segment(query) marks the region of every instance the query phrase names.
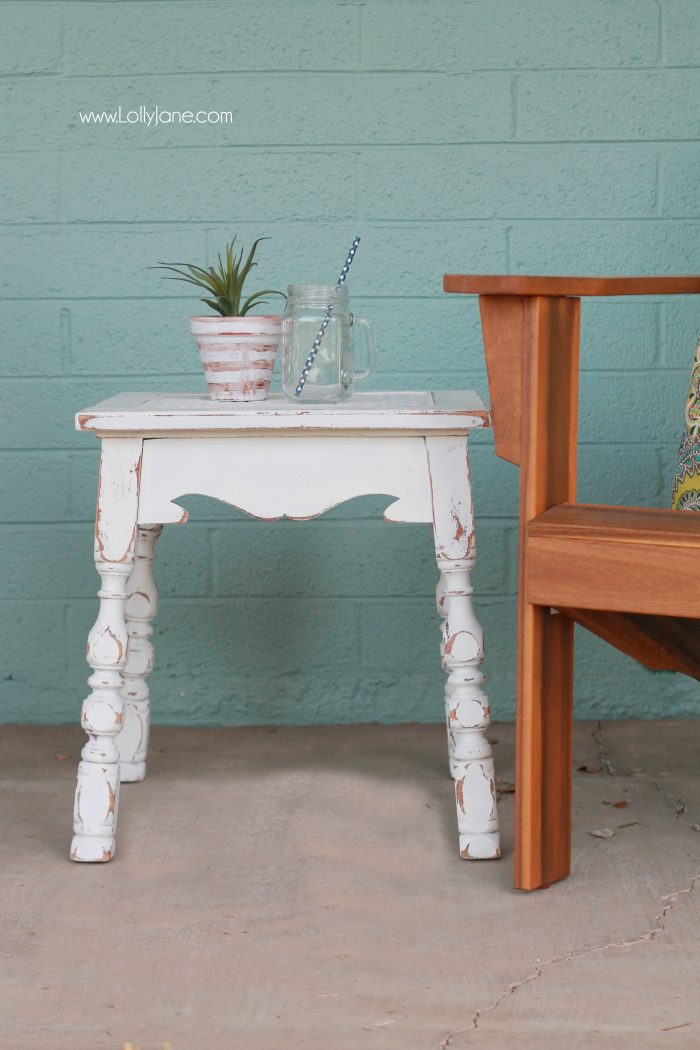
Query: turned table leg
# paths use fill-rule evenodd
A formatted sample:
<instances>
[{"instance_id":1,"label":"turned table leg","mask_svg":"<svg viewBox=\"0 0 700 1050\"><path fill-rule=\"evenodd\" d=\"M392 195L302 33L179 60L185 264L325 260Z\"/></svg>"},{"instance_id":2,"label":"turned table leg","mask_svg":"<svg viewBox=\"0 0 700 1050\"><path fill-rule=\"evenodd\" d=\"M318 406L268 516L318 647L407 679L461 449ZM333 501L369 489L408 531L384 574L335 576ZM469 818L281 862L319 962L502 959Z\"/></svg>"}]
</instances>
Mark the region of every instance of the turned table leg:
<instances>
[{"instance_id":1,"label":"turned table leg","mask_svg":"<svg viewBox=\"0 0 700 1050\"><path fill-rule=\"evenodd\" d=\"M436 605L438 613L444 620L447 616L447 604L445 598L446 594L445 579L442 573L440 573L436 587ZM448 761L448 770L451 776L455 757L455 750L454 737L450 730L449 717L449 708L447 698L445 702L447 737ZM444 623L442 628L441 657L444 664Z\"/></svg>"},{"instance_id":2,"label":"turned table leg","mask_svg":"<svg viewBox=\"0 0 700 1050\"><path fill-rule=\"evenodd\" d=\"M128 638L125 611L129 578L134 565L137 511L142 442L135 439L110 439L103 442L95 532L95 564L101 580L99 614L88 638L86 659L93 672L87 681L92 691L83 704L81 723L89 738L81 753L74 804L74 833L70 854L72 860L85 862L106 862L114 856L120 780L120 758L116 740L123 723L123 681L121 671L126 667Z\"/></svg>"},{"instance_id":3,"label":"turned table leg","mask_svg":"<svg viewBox=\"0 0 700 1050\"><path fill-rule=\"evenodd\" d=\"M81 724L90 739L81 752L74 808L74 836L71 848L71 859L81 861L109 861L114 854L120 767L116 738L122 727L123 702L121 669L125 664L128 638L124 614L128 579L131 569L131 560L116 564L96 559L96 567L101 579L99 616L88 637L87 660L94 672L88 680L92 692L82 705Z\"/></svg>"},{"instance_id":4,"label":"turned table leg","mask_svg":"<svg viewBox=\"0 0 700 1050\"><path fill-rule=\"evenodd\" d=\"M151 622L157 612L158 594L153 575L153 565L156 541L162 530L162 525L140 525L137 532L134 566L128 581L125 609L128 643L126 663L122 671L123 682L122 695L124 703L122 728L117 738L121 769L120 778L122 782L142 781L145 777L150 723L150 705L147 679L153 667L154 651L150 640L153 630Z\"/></svg>"},{"instance_id":5,"label":"turned table leg","mask_svg":"<svg viewBox=\"0 0 700 1050\"><path fill-rule=\"evenodd\" d=\"M472 499L466 441L461 437L426 438L431 490L436 557L440 576L436 594L438 610L443 617L442 662L448 677L445 690L449 765L455 785L460 855L466 859L492 859L500 856L494 765L486 730L490 722L488 699L482 688L483 632L473 609L471 575L476 559Z\"/></svg>"},{"instance_id":6,"label":"turned table leg","mask_svg":"<svg viewBox=\"0 0 700 1050\"><path fill-rule=\"evenodd\" d=\"M473 553L469 558L458 561L437 560L442 582L441 611L444 617L442 651L443 666L448 675L445 691L445 699L450 769L454 779L458 822L460 855L466 859L492 859L500 856L494 765L490 745L485 734L490 722L488 699L482 688L484 676L480 669L483 658L483 633L472 608L470 573L476 559Z\"/></svg>"}]
</instances>

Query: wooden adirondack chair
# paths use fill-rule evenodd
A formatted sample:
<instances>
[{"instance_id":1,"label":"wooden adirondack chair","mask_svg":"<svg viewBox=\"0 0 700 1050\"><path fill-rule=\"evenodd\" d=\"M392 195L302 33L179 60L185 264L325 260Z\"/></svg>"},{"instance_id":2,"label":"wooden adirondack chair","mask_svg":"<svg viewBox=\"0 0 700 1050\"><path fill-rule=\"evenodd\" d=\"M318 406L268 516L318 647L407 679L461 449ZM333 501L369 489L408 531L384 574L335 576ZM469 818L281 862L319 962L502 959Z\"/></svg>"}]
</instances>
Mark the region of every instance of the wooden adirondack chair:
<instances>
[{"instance_id":1,"label":"wooden adirondack chair","mask_svg":"<svg viewBox=\"0 0 700 1050\"><path fill-rule=\"evenodd\" d=\"M572 760L573 628L575 621L650 668L679 671L700 680L700 514L678 511L576 504L576 473L580 296L700 294L700 276L666 277L568 277L445 275L444 291L479 295L496 452L501 457L520 466L520 490L515 887L530 891L566 877L570 871Z\"/></svg>"}]
</instances>

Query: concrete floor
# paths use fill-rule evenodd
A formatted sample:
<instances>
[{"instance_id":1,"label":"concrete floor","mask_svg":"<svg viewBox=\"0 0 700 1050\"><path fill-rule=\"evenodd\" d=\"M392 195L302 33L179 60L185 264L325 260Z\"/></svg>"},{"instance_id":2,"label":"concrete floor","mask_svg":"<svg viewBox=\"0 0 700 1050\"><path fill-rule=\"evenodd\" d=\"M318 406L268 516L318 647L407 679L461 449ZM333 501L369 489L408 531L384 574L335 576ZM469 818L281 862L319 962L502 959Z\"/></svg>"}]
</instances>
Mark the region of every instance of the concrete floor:
<instances>
[{"instance_id":1,"label":"concrete floor","mask_svg":"<svg viewBox=\"0 0 700 1050\"><path fill-rule=\"evenodd\" d=\"M649 1048L700 1047L700 724L688 722L577 725L574 763L594 771L576 773L573 877L530 896L512 891L512 794L500 800L506 854L501 862L468 863L457 857L455 818L441 726L373 726L288 729L155 729L149 780L123 788L118 854L110 865L71 865L67 859L73 778L83 734L74 728L5 727L1 735L2 765L0 1050L120 1050L128 1041L146 1050L171 1043L173 1050L361 1050L461 1050L465 1048ZM492 729L500 778L513 780L513 727L500 724ZM593 838L588 832L605 827L617 830L613 838Z\"/></svg>"}]
</instances>

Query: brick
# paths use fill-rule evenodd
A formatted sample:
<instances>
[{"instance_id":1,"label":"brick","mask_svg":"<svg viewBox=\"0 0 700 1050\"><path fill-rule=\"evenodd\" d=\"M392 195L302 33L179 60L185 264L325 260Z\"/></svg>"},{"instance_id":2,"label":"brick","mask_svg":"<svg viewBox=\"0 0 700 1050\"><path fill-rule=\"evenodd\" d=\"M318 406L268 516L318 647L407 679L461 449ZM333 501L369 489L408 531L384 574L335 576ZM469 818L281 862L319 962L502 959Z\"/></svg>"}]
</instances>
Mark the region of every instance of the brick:
<instances>
[{"instance_id":1,"label":"brick","mask_svg":"<svg viewBox=\"0 0 700 1050\"><path fill-rule=\"evenodd\" d=\"M54 3L22 2L2 3L2 21L3 31L0 37L0 74L30 74L55 72L60 68L61 50L61 5Z\"/></svg>"},{"instance_id":2,"label":"brick","mask_svg":"<svg viewBox=\"0 0 700 1050\"><path fill-rule=\"evenodd\" d=\"M663 44L663 55L665 64L672 66L697 66L700 46L700 9L695 0L671 0L662 4Z\"/></svg>"},{"instance_id":3,"label":"brick","mask_svg":"<svg viewBox=\"0 0 700 1050\"><path fill-rule=\"evenodd\" d=\"M66 131L73 108L69 100L69 88L63 77L45 76L14 77L0 79L0 105L3 115L3 152L27 150L32 151L53 149L66 144ZM32 7L24 2L23 6L28 12ZM56 4L46 5L56 9Z\"/></svg>"},{"instance_id":4,"label":"brick","mask_svg":"<svg viewBox=\"0 0 700 1050\"><path fill-rule=\"evenodd\" d=\"M658 362L660 335L660 316L661 305L657 302L645 301L634 297L626 300L582 298L580 366L582 370L603 369L619 370L626 369L633 370L654 368Z\"/></svg>"},{"instance_id":5,"label":"brick","mask_svg":"<svg viewBox=\"0 0 700 1050\"><path fill-rule=\"evenodd\" d=\"M166 528L158 541L157 550L157 583L160 594L164 597L181 597L206 596L210 594L212 589L212 573L210 535L208 528L193 523L180 528Z\"/></svg>"},{"instance_id":6,"label":"brick","mask_svg":"<svg viewBox=\"0 0 700 1050\"><path fill-rule=\"evenodd\" d=\"M0 157L0 222L57 222L60 218L59 191L59 157L54 154L37 153Z\"/></svg>"},{"instance_id":7,"label":"brick","mask_svg":"<svg viewBox=\"0 0 700 1050\"><path fill-rule=\"evenodd\" d=\"M303 597L337 597L434 595L437 577L431 531L428 525L392 525L382 522L331 523L320 520L304 524L303 529L297 522L239 524L215 531L213 537L216 593L221 596L270 596L293 594ZM481 593L502 593L511 585L509 567L509 534L501 528L481 524L479 535L483 551L477 572ZM254 549L255 558L246 553Z\"/></svg>"},{"instance_id":8,"label":"brick","mask_svg":"<svg viewBox=\"0 0 700 1050\"><path fill-rule=\"evenodd\" d=\"M698 299L694 295L685 297L668 299L662 306L663 315L663 333L661 353L662 362L666 367L687 369L689 378L695 348L700 337L700 314L698 310Z\"/></svg>"},{"instance_id":9,"label":"brick","mask_svg":"<svg viewBox=\"0 0 700 1050\"><path fill-rule=\"evenodd\" d=\"M666 145L662 151L660 176L661 190L661 214L681 218L700 217L700 148L696 145Z\"/></svg>"},{"instance_id":10,"label":"brick","mask_svg":"<svg viewBox=\"0 0 700 1050\"><path fill-rule=\"evenodd\" d=\"M434 300L423 298L397 300L393 298L374 298L357 295L351 290L353 312L367 317L374 324L378 348L378 366L382 372L399 374L403 372L422 377L425 372L437 373L484 370L484 363L478 305L475 299L452 295L442 295ZM439 270L430 278L436 282L442 278ZM429 385L421 378L417 385ZM360 259L358 254L357 264L359 269Z\"/></svg>"},{"instance_id":11,"label":"brick","mask_svg":"<svg viewBox=\"0 0 700 1050\"><path fill-rule=\"evenodd\" d=\"M629 71L542 73L524 73L518 78L517 119L517 138L570 141L591 139L612 140L645 140L698 137L700 133L700 112L695 104L700 88L700 70L647 70Z\"/></svg>"},{"instance_id":12,"label":"brick","mask_svg":"<svg viewBox=\"0 0 700 1050\"><path fill-rule=\"evenodd\" d=\"M21 601L0 602L0 631L3 641L0 680L7 680L10 675L15 682L21 679L25 689L31 689L38 680L46 681L53 666L55 678L60 678L60 673L66 664L66 645L65 610L61 602ZM25 712L25 721L31 721L34 711L28 706Z\"/></svg>"},{"instance_id":13,"label":"brick","mask_svg":"<svg viewBox=\"0 0 700 1050\"><path fill-rule=\"evenodd\" d=\"M67 599L96 594L99 584L92 558L92 529L91 525L58 527L53 525L14 526L7 525L0 527L0 536L6 561L0 583L0 598L31 599Z\"/></svg>"},{"instance_id":14,"label":"brick","mask_svg":"<svg viewBox=\"0 0 700 1050\"><path fill-rule=\"evenodd\" d=\"M142 300L125 298L114 300L71 302L71 354L70 371L72 375L119 374L154 377L148 387L163 385L164 377L175 374L192 376L190 383L193 389L200 389L202 373L197 347L190 333L187 320L188 316L199 311L196 289L192 288L193 297L187 296L188 285L173 283L163 285L168 290L180 287L183 298ZM151 284L154 296L160 292L161 284L157 270L143 275L144 287ZM191 261L204 263L204 254L201 250Z\"/></svg>"},{"instance_id":15,"label":"brick","mask_svg":"<svg viewBox=\"0 0 700 1050\"><path fill-rule=\"evenodd\" d=\"M0 586L0 598L18 598L69 599L91 597L97 593L100 583L93 564L93 526L91 521L78 525L50 526L34 525L22 527L7 525L0 528L0 533L8 561ZM185 530L167 529L159 542L158 586L164 596L204 596L210 591L210 560L206 529L191 526Z\"/></svg>"},{"instance_id":16,"label":"brick","mask_svg":"<svg viewBox=\"0 0 700 1050\"><path fill-rule=\"evenodd\" d=\"M580 396L581 411L579 425L579 440L595 444L628 444L675 441L684 405L688 378L687 374L657 371L648 373L585 373L581 375Z\"/></svg>"},{"instance_id":17,"label":"brick","mask_svg":"<svg viewBox=\"0 0 700 1050\"><path fill-rule=\"evenodd\" d=\"M568 273L573 272L599 274L661 274L692 273L697 267L695 243L700 223L695 221L651 220L636 222L629 220L610 221L548 222L543 220L537 223L512 223L510 234L512 272L531 273Z\"/></svg>"},{"instance_id":18,"label":"brick","mask_svg":"<svg viewBox=\"0 0 700 1050\"><path fill-rule=\"evenodd\" d=\"M589 0L585 3L562 5L561 0L531 0L527 4L482 2L464 3L413 0L409 3L367 3L363 12L363 57L366 68L399 69L442 69L461 72L465 69L482 69L628 66L651 65L659 58L658 10L652 0L625 0L611 4L605 0Z\"/></svg>"},{"instance_id":19,"label":"brick","mask_svg":"<svg viewBox=\"0 0 700 1050\"><path fill-rule=\"evenodd\" d=\"M623 445L583 445L579 446L577 495L580 502L591 503L606 503L619 505L656 507L665 505L668 491L668 479L662 475L657 448L644 442L643 436L638 443L630 443ZM587 411L584 405L583 414Z\"/></svg>"},{"instance_id":20,"label":"brick","mask_svg":"<svg viewBox=\"0 0 700 1050\"><path fill-rule=\"evenodd\" d=\"M204 259L204 228L184 225L180 227L97 226L89 227L36 227L0 231L0 248L4 257L13 259L12 268L4 268L0 280L0 296L25 298L31 289L40 289L43 297L143 296L167 295L169 288L171 296L182 296L182 288L176 281L165 285L156 273L146 268L164 258Z\"/></svg>"},{"instance_id":21,"label":"brick","mask_svg":"<svg viewBox=\"0 0 700 1050\"><path fill-rule=\"evenodd\" d=\"M33 300L31 304L31 323L28 323L28 305L26 300L31 286L31 279L28 274L24 293L20 301L0 302L0 328L2 332L3 352L0 358L0 373L6 377L56 376L62 374L68 351L70 320L68 310L59 303Z\"/></svg>"},{"instance_id":22,"label":"brick","mask_svg":"<svg viewBox=\"0 0 700 1050\"><path fill-rule=\"evenodd\" d=\"M356 157L351 153L276 151L255 152L247 150L197 149L183 150L155 150L150 153L146 164L140 150L104 150L73 154L66 160L64 203L66 218L70 221L101 222L148 222L156 218L161 222L220 222L224 196L225 212L231 223L250 221L348 219L355 215Z\"/></svg>"},{"instance_id":23,"label":"brick","mask_svg":"<svg viewBox=\"0 0 700 1050\"><path fill-rule=\"evenodd\" d=\"M359 652L359 621L355 604L350 601L333 601L303 598L291 594L282 598L269 599L245 598L192 605L182 601L165 603L158 623L158 642L169 635L179 640L170 642L172 661L163 665L172 673L215 675L242 674L257 674L260 680L291 674L302 678L324 669L356 669ZM239 549L242 570L245 565L243 554Z\"/></svg>"},{"instance_id":24,"label":"brick","mask_svg":"<svg viewBox=\"0 0 700 1050\"><path fill-rule=\"evenodd\" d=\"M116 4L82 4L69 6L66 33L66 70L72 74L191 73L237 70L258 70L351 69L356 65L359 45L358 13L354 5L296 2L292 13L287 3L247 3L147 4L133 8Z\"/></svg>"},{"instance_id":25,"label":"brick","mask_svg":"<svg viewBox=\"0 0 700 1050\"><path fill-rule=\"evenodd\" d=\"M363 156L360 184L362 213L371 219L397 219L408 214L414 219L431 220L489 218L574 218L652 216L655 210L657 150L653 148L612 147L599 145L554 147L513 144L506 146L474 146L430 148L399 148L375 150ZM399 170L401 174L400 192L396 184Z\"/></svg>"},{"instance_id":26,"label":"brick","mask_svg":"<svg viewBox=\"0 0 700 1050\"><path fill-rule=\"evenodd\" d=\"M0 457L0 490L5 497L0 504L0 521L8 522L57 521L67 520L69 507L69 465L66 457L50 453L17 453L1 452Z\"/></svg>"}]
</instances>

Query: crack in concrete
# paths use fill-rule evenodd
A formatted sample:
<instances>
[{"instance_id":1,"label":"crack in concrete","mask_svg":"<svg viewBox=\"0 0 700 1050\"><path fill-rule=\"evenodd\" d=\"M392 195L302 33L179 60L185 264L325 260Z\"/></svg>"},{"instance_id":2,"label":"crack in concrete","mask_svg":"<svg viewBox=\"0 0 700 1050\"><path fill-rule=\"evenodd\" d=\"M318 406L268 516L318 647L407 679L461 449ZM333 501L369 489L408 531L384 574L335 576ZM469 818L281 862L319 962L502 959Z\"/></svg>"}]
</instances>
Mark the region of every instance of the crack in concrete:
<instances>
[{"instance_id":1,"label":"crack in concrete","mask_svg":"<svg viewBox=\"0 0 700 1050\"><path fill-rule=\"evenodd\" d=\"M674 908L680 897L692 893L700 879L700 871L690 879L688 886L659 898L663 905L661 911L654 917L652 927L644 933L632 939L606 943L580 948L573 949L569 952L552 958L536 965L534 971L518 981L511 984L507 990L499 995L492 1005L475 1011L469 1028L451 1034L441 1045L440 1050L450 1047L455 1036L465 1034L478 1029L482 1016L497 1009L503 1001L516 993L519 989L541 977L547 969L558 963L572 961L600 951L610 949L631 947L644 942L654 940L659 933L665 930L665 919Z\"/></svg>"},{"instance_id":2,"label":"crack in concrete","mask_svg":"<svg viewBox=\"0 0 700 1050\"><path fill-rule=\"evenodd\" d=\"M608 775L613 776L618 774L610 758L610 754L608 749L603 743L600 737L603 727L602 721L598 721L596 728L591 735L596 745L598 756Z\"/></svg>"},{"instance_id":3,"label":"crack in concrete","mask_svg":"<svg viewBox=\"0 0 700 1050\"><path fill-rule=\"evenodd\" d=\"M508 998L518 992L521 988L543 976L546 970L557 964L575 960L598 952L610 949L632 947L645 942L655 940L657 935L665 930L665 920L680 898L693 892L700 881L700 871L693 876L684 888L662 896L659 899L663 906L658 914L652 919L653 925L645 933L631 939L578 948L535 965L533 972L510 985L507 990L501 993L491 1005L474 1011L469 1027L449 1034L439 1046L439 1050L449 1050L455 1038L479 1029L480 1021L484 1014L493 1012ZM603 742L600 735L603 730L602 722L598 721L596 728L591 734L596 746L599 758L608 776L618 776L617 771L611 760L609 751ZM675 803L675 819L679 820L686 815L686 805L685 800L675 795L657 782L652 783L657 791L665 790L667 796Z\"/></svg>"}]
</instances>

